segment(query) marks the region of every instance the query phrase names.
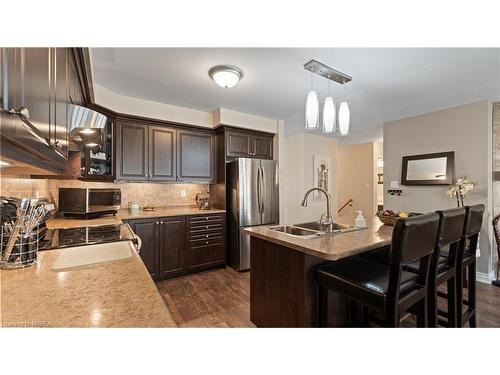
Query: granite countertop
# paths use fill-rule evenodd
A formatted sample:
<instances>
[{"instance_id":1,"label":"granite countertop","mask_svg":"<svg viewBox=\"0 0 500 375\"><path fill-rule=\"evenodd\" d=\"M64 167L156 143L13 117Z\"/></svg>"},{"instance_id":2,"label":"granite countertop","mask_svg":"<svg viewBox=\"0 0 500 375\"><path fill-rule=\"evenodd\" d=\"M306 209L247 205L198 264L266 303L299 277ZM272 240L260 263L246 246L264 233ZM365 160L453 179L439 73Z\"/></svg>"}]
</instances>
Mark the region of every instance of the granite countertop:
<instances>
[{"instance_id":1,"label":"granite countertop","mask_svg":"<svg viewBox=\"0 0 500 375\"><path fill-rule=\"evenodd\" d=\"M47 220L46 224L48 229L63 229L80 227L93 226L111 225L122 224L121 218L117 216L105 216L100 218L88 219L64 218L57 217Z\"/></svg>"},{"instance_id":2,"label":"granite countertop","mask_svg":"<svg viewBox=\"0 0 500 375\"><path fill-rule=\"evenodd\" d=\"M145 211L141 210L137 213L131 214L128 209L123 209L118 212L117 217L123 220L139 219L144 218L151 218L173 216L178 216L204 214L224 213L227 211L220 209L200 210L199 208L190 206L177 206L173 207L158 207L153 211Z\"/></svg>"},{"instance_id":3,"label":"granite countertop","mask_svg":"<svg viewBox=\"0 0 500 375\"><path fill-rule=\"evenodd\" d=\"M175 322L137 253L132 249L130 257L116 261L72 268L62 271L56 271L51 269L61 253L69 249L61 249L38 252L38 264L26 268L0 271L1 285L1 327L176 327Z\"/></svg>"},{"instance_id":4,"label":"granite countertop","mask_svg":"<svg viewBox=\"0 0 500 375\"><path fill-rule=\"evenodd\" d=\"M270 225L246 228L245 232L252 236L266 240L313 256L332 261L359 254L366 251L390 244L393 227L385 225L376 217L371 218L366 218L368 228L330 236L326 236L310 239L295 237L268 229ZM339 218L336 222L347 224L352 224L354 219Z\"/></svg>"},{"instance_id":5,"label":"granite countertop","mask_svg":"<svg viewBox=\"0 0 500 375\"><path fill-rule=\"evenodd\" d=\"M162 217L204 214L224 213L227 211L220 209L201 210L196 207L188 206L176 206L172 207L159 207L152 211L145 211L141 210L137 213L131 214L128 209L123 209L119 210L116 216L107 215L99 218L89 219L61 218L58 217L47 220L47 227L50 229L83 227L86 226L95 226L120 224L125 220Z\"/></svg>"}]
</instances>

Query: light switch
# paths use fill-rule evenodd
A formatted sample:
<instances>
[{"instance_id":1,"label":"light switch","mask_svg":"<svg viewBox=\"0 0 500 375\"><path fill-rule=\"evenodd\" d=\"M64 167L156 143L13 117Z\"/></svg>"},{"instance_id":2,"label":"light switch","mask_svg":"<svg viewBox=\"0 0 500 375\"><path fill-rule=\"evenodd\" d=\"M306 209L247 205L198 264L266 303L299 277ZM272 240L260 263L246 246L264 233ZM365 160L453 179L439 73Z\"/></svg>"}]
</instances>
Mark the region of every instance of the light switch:
<instances>
[{"instance_id":1,"label":"light switch","mask_svg":"<svg viewBox=\"0 0 500 375\"><path fill-rule=\"evenodd\" d=\"M397 181L391 181L390 186L392 188L399 188L399 182Z\"/></svg>"},{"instance_id":2,"label":"light switch","mask_svg":"<svg viewBox=\"0 0 500 375\"><path fill-rule=\"evenodd\" d=\"M181 197L184 198L187 196L186 190L181 190Z\"/></svg>"}]
</instances>

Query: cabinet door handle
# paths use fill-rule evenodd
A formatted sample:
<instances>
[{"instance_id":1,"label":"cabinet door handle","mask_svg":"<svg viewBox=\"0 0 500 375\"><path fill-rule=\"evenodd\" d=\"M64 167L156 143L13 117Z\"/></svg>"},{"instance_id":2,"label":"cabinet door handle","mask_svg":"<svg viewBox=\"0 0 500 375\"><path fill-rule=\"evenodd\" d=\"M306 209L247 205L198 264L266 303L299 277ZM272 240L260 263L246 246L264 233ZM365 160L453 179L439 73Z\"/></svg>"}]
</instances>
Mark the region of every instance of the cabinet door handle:
<instances>
[{"instance_id":1,"label":"cabinet door handle","mask_svg":"<svg viewBox=\"0 0 500 375\"><path fill-rule=\"evenodd\" d=\"M158 221L154 224L158 225L160 223Z\"/></svg>"},{"instance_id":2,"label":"cabinet door handle","mask_svg":"<svg viewBox=\"0 0 500 375\"><path fill-rule=\"evenodd\" d=\"M206 238L209 238L209 235L206 235Z\"/></svg>"},{"instance_id":3,"label":"cabinet door handle","mask_svg":"<svg viewBox=\"0 0 500 375\"><path fill-rule=\"evenodd\" d=\"M160 224L164 224L163 220L162 222L161 220Z\"/></svg>"}]
</instances>

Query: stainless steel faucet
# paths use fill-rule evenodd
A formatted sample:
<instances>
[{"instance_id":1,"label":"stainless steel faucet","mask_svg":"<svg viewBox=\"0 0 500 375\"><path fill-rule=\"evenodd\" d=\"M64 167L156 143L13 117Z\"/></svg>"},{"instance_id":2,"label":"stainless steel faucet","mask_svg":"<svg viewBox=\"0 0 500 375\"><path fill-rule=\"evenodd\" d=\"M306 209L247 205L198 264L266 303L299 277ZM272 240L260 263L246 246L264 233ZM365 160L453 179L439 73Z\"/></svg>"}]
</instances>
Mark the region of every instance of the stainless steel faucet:
<instances>
[{"instance_id":1,"label":"stainless steel faucet","mask_svg":"<svg viewBox=\"0 0 500 375\"><path fill-rule=\"evenodd\" d=\"M331 196L325 189L317 187L313 187L306 192L300 206L307 207L307 200L310 193L314 191L318 191L324 194L326 198L326 216L323 220L323 214L320 219L320 223L324 232L332 232L333 228L333 220L331 214Z\"/></svg>"}]
</instances>

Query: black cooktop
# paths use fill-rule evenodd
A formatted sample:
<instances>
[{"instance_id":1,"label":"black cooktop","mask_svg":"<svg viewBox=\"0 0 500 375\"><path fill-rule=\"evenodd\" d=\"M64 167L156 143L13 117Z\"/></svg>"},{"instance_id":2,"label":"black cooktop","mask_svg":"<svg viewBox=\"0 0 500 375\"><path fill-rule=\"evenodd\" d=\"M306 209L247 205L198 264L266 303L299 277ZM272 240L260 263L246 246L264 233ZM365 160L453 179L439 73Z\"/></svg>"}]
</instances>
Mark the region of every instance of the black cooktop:
<instances>
[{"instance_id":1,"label":"black cooktop","mask_svg":"<svg viewBox=\"0 0 500 375\"><path fill-rule=\"evenodd\" d=\"M55 229L47 230L43 240L40 242L39 250L45 250L77 246L122 241L134 241L135 237L129 226L125 224L118 224L116 225L111 225L62 229Z\"/></svg>"}]
</instances>

